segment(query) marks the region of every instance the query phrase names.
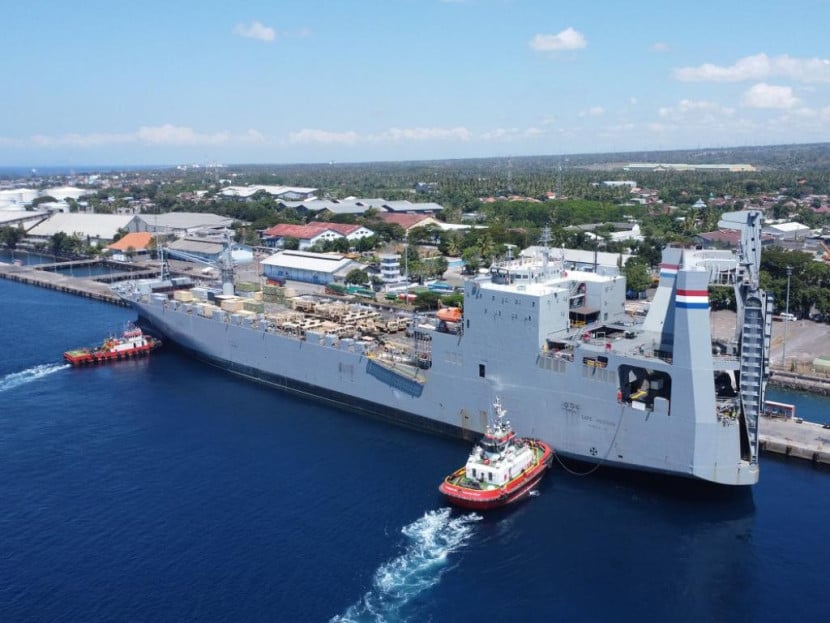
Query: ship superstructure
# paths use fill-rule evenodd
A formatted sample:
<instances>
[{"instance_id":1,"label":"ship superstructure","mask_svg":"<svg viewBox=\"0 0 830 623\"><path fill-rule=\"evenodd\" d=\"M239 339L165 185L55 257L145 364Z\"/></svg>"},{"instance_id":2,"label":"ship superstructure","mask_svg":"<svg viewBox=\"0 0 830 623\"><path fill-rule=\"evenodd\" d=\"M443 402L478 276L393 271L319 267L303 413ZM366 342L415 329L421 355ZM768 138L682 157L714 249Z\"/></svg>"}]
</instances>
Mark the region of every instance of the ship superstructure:
<instances>
[{"instance_id":1,"label":"ship superstructure","mask_svg":"<svg viewBox=\"0 0 830 623\"><path fill-rule=\"evenodd\" d=\"M285 312L246 313L205 301L172 300L165 294L135 291L127 295L145 325L199 358L234 373L354 411L371 414L421 428L476 439L486 431L491 396L498 395L511 405L516 435L540 439L556 447L559 457L686 476L731 485L754 484L758 478L757 422L766 382L769 342L769 304L757 281L760 259L760 212L748 211L723 215L729 227L743 231L744 241L737 258L678 248L664 249L659 285L644 320L626 312L625 279L616 267L593 266L583 271L568 265L556 250L543 249L540 256L510 260L493 267L490 275L465 282L463 314L458 322L416 323L409 338L378 340L306 314L286 322ZM712 343L707 290L711 280L733 282L739 305L736 339L723 343Z\"/></svg>"}]
</instances>

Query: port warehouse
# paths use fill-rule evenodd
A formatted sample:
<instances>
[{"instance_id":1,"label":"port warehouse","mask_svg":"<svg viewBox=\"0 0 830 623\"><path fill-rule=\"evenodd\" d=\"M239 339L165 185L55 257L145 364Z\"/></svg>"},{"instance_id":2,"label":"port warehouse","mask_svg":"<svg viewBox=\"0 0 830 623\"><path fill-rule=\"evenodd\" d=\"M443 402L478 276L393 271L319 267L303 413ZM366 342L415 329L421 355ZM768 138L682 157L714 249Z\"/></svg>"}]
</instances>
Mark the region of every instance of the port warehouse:
<instances>
[{"instance_id":1,"label":"port warehouse","mask_svg":"<svg viewBox=\"0 0 830 623\"><path fill-rule=\"evenodd\" d=\"M278 281L291 280L324 285L337 281L342 282L351 270L363 267L359 263L339 254L316 253L290 250L279 252L262 260L262 275L267 279Z\"/></svg>"},{"instance_id":2,"label":"port warehouse","mask_svg":"<svg viewBox=\"0 0 830 623\"><path fill-rule=\"evenodd\" d=\"M125 231L129 233L146 232L162 236L180 238L197 235L215 234L230 226L234 219L207 213L177 213L134 215L126 214L52 213L46 212L40 213L15 211L0 211L0 225L15 224L20 223L26 232L26 239L30 241L47 241L54 235L60 232L70 236L76 235L93 245L104 246L109 244L121 233Z\"/></svg>"}]
</instances>

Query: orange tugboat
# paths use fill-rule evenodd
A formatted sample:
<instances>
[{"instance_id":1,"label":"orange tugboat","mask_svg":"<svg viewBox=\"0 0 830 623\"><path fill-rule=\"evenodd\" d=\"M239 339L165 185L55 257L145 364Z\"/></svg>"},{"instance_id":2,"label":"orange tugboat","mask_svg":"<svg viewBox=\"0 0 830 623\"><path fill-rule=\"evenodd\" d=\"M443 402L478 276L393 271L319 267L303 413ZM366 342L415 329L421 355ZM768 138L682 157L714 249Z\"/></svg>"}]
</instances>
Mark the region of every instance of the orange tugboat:
<instances>
[{"instance_id":1,"label":"orange tugboat","mask_svg":"<svg viewBox=\"0 0 830 623\"><path fill-rule=\"evenodd\" d=\"M488 425L484 436L474 447L465 466L446 477L439 488L451 503L468 509L483 510L504 506L525 497L541 479L552 463L553 451L547 444L539 440L517 437L506 417L506 411L497 397L494 406L496 420L492 425Z\"/></svg>"},{"instance_id":2,"label":"orange tugboat","mask_svg":"<svg viewBox=\"0 0 830 623\"><path fill-rule=\"evenodd\" d=\"M145 335L139 327L128 326L119 337L111 337L104 341L101 346L93 348L86 348L71 350L64 353L64 358L74 366L103 363L124 359L144 356L161 345L161 341L149 335Z\"/></svg>"}]
</instances>

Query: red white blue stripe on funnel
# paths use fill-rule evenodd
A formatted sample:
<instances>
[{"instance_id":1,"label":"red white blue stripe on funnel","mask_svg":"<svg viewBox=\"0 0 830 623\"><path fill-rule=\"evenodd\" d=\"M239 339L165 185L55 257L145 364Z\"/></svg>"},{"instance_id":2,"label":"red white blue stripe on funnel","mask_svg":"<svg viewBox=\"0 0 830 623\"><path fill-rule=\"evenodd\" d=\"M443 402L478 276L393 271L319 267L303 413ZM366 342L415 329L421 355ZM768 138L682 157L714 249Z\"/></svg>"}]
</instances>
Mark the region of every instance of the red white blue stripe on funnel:
<instances>
[{"instance_id":1,"label":"red white blue stripe on funnel","mask_svg":"<svg viewBox=\"0 0 830 623\"><path fill-rule=\"evenodd\" d=\"M676 296L676 306L680 308L695 309L706 309L709 307L708 302L708 290L684 290L678 289Z\"/></svg>"},{"instance_id":2,"label":"red white blue stripe on funnel","mask_svg":"<svg viewBox=\"0 0 830 623\"><path fill-rule=\"evenodd\" d=\"M677 277L676 276L680 265L672 264L660 263L660 277L661 279L665 277L673 278Z\"/></svg>"}]
</instances>

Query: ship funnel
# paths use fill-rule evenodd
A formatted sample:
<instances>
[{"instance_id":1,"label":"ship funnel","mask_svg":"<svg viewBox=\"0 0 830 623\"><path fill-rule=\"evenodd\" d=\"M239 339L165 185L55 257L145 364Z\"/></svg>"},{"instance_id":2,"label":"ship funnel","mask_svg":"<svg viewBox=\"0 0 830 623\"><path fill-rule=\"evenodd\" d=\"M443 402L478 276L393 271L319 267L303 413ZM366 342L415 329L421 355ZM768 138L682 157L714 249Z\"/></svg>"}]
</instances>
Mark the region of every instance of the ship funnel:
<instances>
[{"instance_id":1,"label":"ship funnel","mask_svg":"<svg viewBox=\"0 0 830 623\"><path fill-rule=\"evenodd\" d=\"M660 265L659 284L643 326L643 330L663 334L662 342L671 343L674 330L674 302L673 298L678 271L680 268L683 250L679 248L669 248L664 249L662 253L662 260Z\"/></svg>"}]
</instances>

